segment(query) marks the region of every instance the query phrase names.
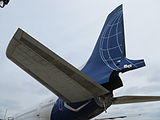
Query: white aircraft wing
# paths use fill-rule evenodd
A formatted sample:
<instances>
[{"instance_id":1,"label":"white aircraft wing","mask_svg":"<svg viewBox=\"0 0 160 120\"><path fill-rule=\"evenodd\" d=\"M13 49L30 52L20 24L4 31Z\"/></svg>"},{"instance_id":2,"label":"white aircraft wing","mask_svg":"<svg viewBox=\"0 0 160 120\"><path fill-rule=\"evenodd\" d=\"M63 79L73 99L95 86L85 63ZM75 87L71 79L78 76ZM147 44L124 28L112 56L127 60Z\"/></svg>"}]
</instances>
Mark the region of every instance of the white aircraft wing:
<instances>
[{"instance_id":1,"label":"white aircraft wing","mask_svg":"<svg viewBox=\"0 0 160 120\"><path fill-rule=\"evenodd\" d=\"M58 96L67 102L78 102L88 100L105 94L109 92L109 91L84 74L73 66L64 60L44 46L26 33L20 29L18 29L11 41L7 49L7 50L6 54L8 58L16 64L33 77Z\"/></svg>"},{"instance_id":2,"label":"white aircraft wing","mask_svg":"<svg viewBox=\"0 0 160 120\"><path fill-rule=\"evenodd\" d=\"M134 103L145 102L160 101L160 96L122 96L120 97L115 97L113 101L113 104L123 104Z\"/></svg>"}]
</instances>

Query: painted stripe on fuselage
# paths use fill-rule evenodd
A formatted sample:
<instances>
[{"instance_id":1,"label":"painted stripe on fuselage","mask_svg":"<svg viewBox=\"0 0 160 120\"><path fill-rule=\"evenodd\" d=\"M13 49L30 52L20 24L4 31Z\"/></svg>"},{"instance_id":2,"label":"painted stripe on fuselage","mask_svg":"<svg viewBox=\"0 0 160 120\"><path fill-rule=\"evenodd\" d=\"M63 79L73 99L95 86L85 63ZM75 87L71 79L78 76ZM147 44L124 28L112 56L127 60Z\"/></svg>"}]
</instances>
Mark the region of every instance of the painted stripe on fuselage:
<instances>
[{"instance_id":1,"label":"painted stripe on fuselage","mask_svg":"<svg viewBox=\"0 0 160 120\"><path fill-rule=\"evenodd\" d=\"M65 104L63 100L60 99L59 98L53 108L51 115L51 120L81 120L88 119L88 117L90 117L94 112L95 111L99 110L100 112L95 115L95 116L101 113L102 111L103 113L103 108L99 107L95 102L96 101L92 100L88 103L88 101L86 102L76 103L72 104L73 107L72 108L76 109L81 107L81 109L80 110L76 112L69 109L65 107ZM78 106L80 107L77 107Z\"/></svg>"}]
</instances>

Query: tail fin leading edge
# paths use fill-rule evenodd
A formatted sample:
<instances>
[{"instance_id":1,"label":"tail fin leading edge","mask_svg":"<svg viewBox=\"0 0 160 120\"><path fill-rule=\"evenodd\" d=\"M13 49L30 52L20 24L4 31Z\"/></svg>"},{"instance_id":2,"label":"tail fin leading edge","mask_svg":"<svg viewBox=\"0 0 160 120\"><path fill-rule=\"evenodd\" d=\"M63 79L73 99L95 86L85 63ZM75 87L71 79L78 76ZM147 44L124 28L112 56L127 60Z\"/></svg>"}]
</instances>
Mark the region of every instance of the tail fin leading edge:
<instances>
[{"instance_id":1,"label":"tail fin leading edge","mask_svg":"<svg viewBox=\"0 0 160 120\"><path fill-rule=\"evenodd\" d=\"M124 72L135 69L145 66L144 60L130 60L126 58L125 43L124 31L123 18L123 6L121 5L118 7L109 14L103 28L101 33L99 37L95 47L91 56L87 63L81 71L86 74L94 80L101 84L104 84L110 82L110 77L113 72L113 71L120 72ZM121 84L117 85L112 89L120 87L123 85ZM116 78L118 78L117 81L121 81L119 77ZM122 83L120 82L119 82L117 83Z\"/></svg>"}]
</instances>

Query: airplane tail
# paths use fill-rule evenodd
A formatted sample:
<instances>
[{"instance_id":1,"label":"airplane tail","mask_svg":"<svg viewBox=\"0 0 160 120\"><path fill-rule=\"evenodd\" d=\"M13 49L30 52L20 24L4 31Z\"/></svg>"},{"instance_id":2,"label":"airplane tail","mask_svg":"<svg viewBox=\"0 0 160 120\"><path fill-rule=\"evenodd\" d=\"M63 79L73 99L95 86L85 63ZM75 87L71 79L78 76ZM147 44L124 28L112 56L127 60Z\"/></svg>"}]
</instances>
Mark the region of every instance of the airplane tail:
<instances>
[{"instance_id":1,"label":"airplane tail","mask_svg":"<svg viewBox=\"0 0 160 120\"><path fill-rule=\"evenodd\" d=\"M81 71L87 75L100 84L104 85L107 89L112 91L113 90L122 86L123 86L122 82L118 74L120 72L125 72L131 70L132 70L145 66L144 60L131 60L127 58L126 59L125 42L124 32L123 17L123 6L121 5L118 7L110 13L105 23L92 54L90 58L87 63Z\"/></svg>"}]
</instances>

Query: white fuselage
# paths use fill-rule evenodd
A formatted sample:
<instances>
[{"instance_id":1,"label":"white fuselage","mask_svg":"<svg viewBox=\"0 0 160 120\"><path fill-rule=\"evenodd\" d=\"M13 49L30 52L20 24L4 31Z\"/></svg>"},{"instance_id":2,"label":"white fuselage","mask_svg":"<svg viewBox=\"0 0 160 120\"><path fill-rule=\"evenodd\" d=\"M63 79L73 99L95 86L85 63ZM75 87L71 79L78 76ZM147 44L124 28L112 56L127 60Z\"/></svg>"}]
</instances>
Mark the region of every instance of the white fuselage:
<instances>
[{"instance_id":1,"label":"white fuselage","mask_svg":"<svg viewBox=\"0 0 160 120\"><path fill-rule=\"evenodd\" d=\"M15 115L14 119L12 120L50 120L51 114L51 112L55 103L53 98L49 98L51 99L46 100L38 105L29 109L30 110L27 110L22 113Z\"/></svg>"}]
</instances>

